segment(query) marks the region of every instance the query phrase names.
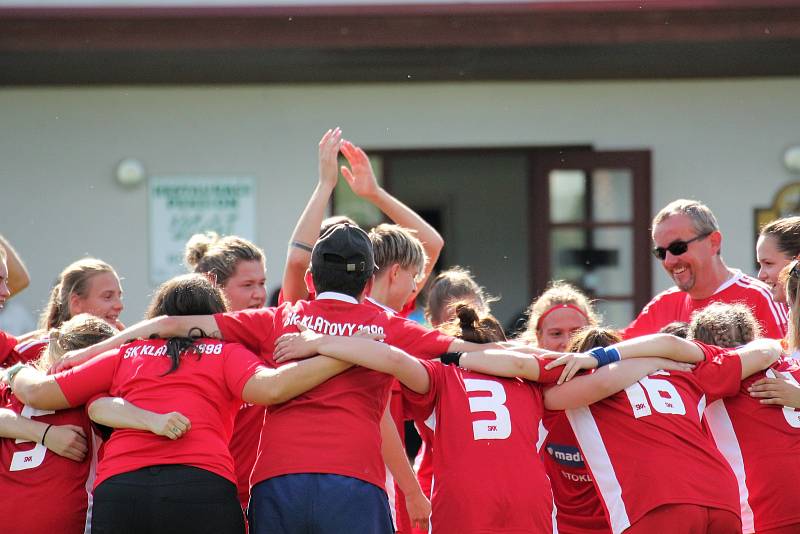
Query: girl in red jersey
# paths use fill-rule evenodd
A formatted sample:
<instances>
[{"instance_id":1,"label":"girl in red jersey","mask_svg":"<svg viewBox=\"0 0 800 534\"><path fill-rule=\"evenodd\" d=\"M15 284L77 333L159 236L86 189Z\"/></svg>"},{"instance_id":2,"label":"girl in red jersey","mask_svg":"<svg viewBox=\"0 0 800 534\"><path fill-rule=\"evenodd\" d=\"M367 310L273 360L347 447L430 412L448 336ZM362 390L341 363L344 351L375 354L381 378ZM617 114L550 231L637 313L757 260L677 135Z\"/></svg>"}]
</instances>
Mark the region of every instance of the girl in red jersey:
<instances>
[{"instance_id":1,"label":"girl in red jersey","mask_svg":"<svg viewBox=\"0 0 800 534\"><path fill-rule=\"evenodd\" d=\"M601 534L611 532L601 501L585 463L576 438L563 411L545 410L542 423L545 433L540 453L542 460L551 483L557 512L556 520L559 532L563 534ZM521 339L547 351L561 352L567 350L572 334L586 327L598 325L599 320L588 298L577 288L563 281L554 281L528 308L528 320Z\"/></svg>"},{"instance_id":2,"label":"girl in red jersey","mask_svg":"<svg viewBox=\"0 0 800 534\"><path fill-rule=\"evenodd\" d=\"M5 384L0 384L0 406L0 436L6 439L0 439L0 492L7 497L0 500L0 514L3 518L3 532L10 534L51 534L55 532L70 534L84 533L87 521L87 510L95 463L95 442L89 420L84 409L38 410L21 402ZM37 368L45 371L67 351L85 347L107 338L116 333L115 329L102 320L87 314L81 314L64 323L59 329L51 330L48 348L36 364ZM20 503L35 503L35 513L20 510Z\"/></svg>"},{"instance_id":3,"label":"girl in red jersey","mask_svg":"<svg viewBox=\"0 0 800 534\"><path fill-rule=\"evenodd\" d=\"M306 330L302 335L286 335L278 342L276 354L318 352L394 375L410 390L409 398L424 414L433 411L435 417L433 503L430 531L471 533L486 532L552 532L552 500L548 481L538 456L530 453L537 441L539 420L543 407L540 387L515 379L500 379L431 361L418 360L396 348L369 341L317 335ZM466 340L488 342L504 339L501 327L491 318L479 318L470 306L459 306L457 320L444 330L452 328ZM533 364L531 373L541 382L552 382L558 374ZM493 351L499 354L513 355L508 351ZM476 505L467 507L462 504L467 501Z\"/></svg>"},{"instance_id":4,"label":"girl in red jersey","mask_svg":"<svg viewBox=\"0 0 800 534\"><path fill-rule=\"evenodd\" d=\"M47 376L24 367L9 370L6 377L16 394L27 403L43 409L53 409L82 404L99 394L110 393L124 398L143 409L159 412L177 409L191 420L191 430L178 426L172 430L183 439L173 441L141 430L125 429L115 431L106 445L95 483L92 532L206 532L220 533L244 531L243 517L236 495L234 468L228 447L234 419L242 401L265 404L282 402L315 386L350 366L327 358L315 358L273 370L264 369L260 359L237 344L225 344L219 340L199 337L136 341L100 356L83 365L54 376ZM167 282L160 287L148 312L152 316L166 314L182 315L222 312L225 308L223 296L204 276L186 275Z\"/></svg>"},{"instance_id":5,"label":"girl in red jersey","mask_svg":"<svg viewBox=\"0 0 800 534\"><path fill-rule=\"evenodd\" d=\"M93 258L83 258L68 265L60 274L57 282L51 291L49 300L39 320L39 330L26 335L26 340L17 346L20 361L32 361L38 359L47 346L47 334L50 329L59 327L63 323L79 313L88 313L104 320L116 328L124 330L124 325L120 324L119 317L123 309L122 292L119 278L112 266L101 260Z\"/></svg>"},{"instance_id":6,"label":"girl in red jersey","mask_svg":"<svg viewBox=\"0 0 800 534\"><path fill-rule=\"evenodd\" d=\"M791 403L783 399L778 406L759 402L762 393L769 390L763 386L774 384L777 391L784 383L788 391L799 390L800 364L797 360L779 360L775 365L744 380L737 394L710 404L705 411L708 426L718 447L736 475L739 488L739 498L744 534L786 534L800 532L800 499L796 492L788 491L800 477L800 464L785 459L800 456L800 418ZM749 309L741 304L733 305L717 303L695 313L690 324L689 336L699 341L723 347L737 347L754 339L759 333L759 325ZM766 400L783 397L779 394Z\"/></svg>"},{"instance_id":7,"label":"girl in red jersey","mask_svg":"<svg viewBox=\"0 0 800 534\"><path fill-rule=\"evenodd\" d=\"M185 261L188 267L194 272L207 275L222 291L226 299L229 311L237 311L262 308L266 300L264 255L262 250L248 240L235 236L220 237L212 232L192 236L186 244ZM234 460L237 479L237 491L242 508L246 510L250 496L249 480L256 458L260 433L266 413L264 406L244 402L237 414L230 444L230 451Z\"/></svg>"}]
</instances>

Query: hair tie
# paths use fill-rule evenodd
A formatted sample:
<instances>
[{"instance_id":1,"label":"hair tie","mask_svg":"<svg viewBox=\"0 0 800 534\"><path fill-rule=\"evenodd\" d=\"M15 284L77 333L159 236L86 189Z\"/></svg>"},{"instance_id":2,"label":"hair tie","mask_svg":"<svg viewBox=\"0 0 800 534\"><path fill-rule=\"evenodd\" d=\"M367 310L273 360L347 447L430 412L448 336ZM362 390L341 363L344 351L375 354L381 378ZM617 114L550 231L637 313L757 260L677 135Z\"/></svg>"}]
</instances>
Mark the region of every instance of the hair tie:
<instances>
[{"instance_id":1,"label":"hair tie","mask_svg":"<svg viewBox=\"0 0 800 534\"><path fill-rule=\"evenodd\" d=\"M577 306L573 304L557 304L549 309L540 316L537 322L536 329L539 330L544 319L555 310L564 309L571 309L579 313L587 322L591 322L587 314L582 309Z\"/></svg>"}]
</instances>

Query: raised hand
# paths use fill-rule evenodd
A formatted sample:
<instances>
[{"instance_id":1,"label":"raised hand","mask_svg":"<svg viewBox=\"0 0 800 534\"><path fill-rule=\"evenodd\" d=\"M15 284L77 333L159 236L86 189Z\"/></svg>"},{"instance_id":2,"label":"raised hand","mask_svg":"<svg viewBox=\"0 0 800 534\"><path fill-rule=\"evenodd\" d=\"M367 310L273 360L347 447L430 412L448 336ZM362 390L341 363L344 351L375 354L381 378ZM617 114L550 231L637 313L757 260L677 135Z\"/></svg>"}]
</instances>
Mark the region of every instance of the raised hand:
<instances>
[{"instance_id":1,"label":"raised hand","mask_svg":"<svg viewBox=\"0 0 800 534\"><path fill-rule=\"evenodd\" d=\"M341 171L343 176L355 194L366 199L374 199L378 194L380 190L370 162L366 153L359 147L348 141L343 141L341 145L341 151L349 163L350 167L342 166Z\"/></svg>"},{"instance_id":2,"label":"raised hand","mask_svg":"<svg viewBox=\"0 0 800 534\"><path fill-rule=\"evenodd\" d=\"M342 133L340 128L336 127L327 131L323 136L319 143L319 179L320 185L331 190L336 186L338 179L338 154L342 143L341 138Z\"/></svg>"}]
</instances>

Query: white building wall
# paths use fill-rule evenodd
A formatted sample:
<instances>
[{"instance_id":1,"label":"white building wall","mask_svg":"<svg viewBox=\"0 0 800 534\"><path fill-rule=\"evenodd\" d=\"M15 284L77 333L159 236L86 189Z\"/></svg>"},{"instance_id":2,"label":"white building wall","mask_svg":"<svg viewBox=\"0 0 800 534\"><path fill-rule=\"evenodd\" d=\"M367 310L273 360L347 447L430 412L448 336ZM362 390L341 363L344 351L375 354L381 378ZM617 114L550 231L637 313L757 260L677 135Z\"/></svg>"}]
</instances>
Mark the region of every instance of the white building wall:
<instances>
[{"instance_id":1,"label":"white building wall","mask_svg":"<svg viewBox=\"0 0 800 534\"><path fill-rule=\"evenodd\" d=\"M150 175L194 174L252 176L258 178L257 242L266 249L269 288L279 284L287 239L316 180L316 141L325 129L339 124L350 139L369 148L476 147L519 145L592 144L598 149L646 148L653 150L653 206L655 210L676 197L693 197L706 201L718 216L725 235L724 256L728 264L753 271L753 208L768 205L777 188L798 177L783 169L781 157L785 147L800 143L800 79L785 79L672 81L443 83L221 87L14 88L0 90L0 203L4 217L0 231L12 241L27 262L33 278L32 287L15 300L32 310L40 310L52 281L62 267L82 254L94 254L114 264L125 279L126 307L122 320L132 322L141 316L152 290L148 281L147 211L145 186L126 191L113 180L114 168L120 159L133 156L143 162ZM654 290L665 289L668 281L654 262Z\"/></svg>"}]
</instances>

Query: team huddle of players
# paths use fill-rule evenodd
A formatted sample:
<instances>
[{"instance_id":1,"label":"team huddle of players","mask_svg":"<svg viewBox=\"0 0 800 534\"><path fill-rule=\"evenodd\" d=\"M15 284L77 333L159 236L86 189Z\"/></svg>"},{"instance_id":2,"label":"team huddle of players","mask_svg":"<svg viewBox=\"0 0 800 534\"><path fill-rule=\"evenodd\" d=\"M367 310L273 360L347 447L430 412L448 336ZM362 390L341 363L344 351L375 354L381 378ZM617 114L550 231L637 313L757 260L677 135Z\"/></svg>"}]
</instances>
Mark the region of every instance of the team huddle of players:
<instances>
[{"instance_id":1,"label":"team huddle of players","mask_svg":"<svg viewBox=\"0 0 800 534\"><path fill-rule=\"evenodd\" d=\"M186 245L189 274L168 281L157 290L144 321L125 329L117 320L122 309L120 280L112 266L95 259L81 259L64 269L41 318L41 330L19 338L0 332L0 365L6 368L0 388L0 487L9 496L0 506L4 532L193 532L538 533L653 532L786 534L800 532L800 500L791 489L800 476L800 360L793 359L800 344L800 266L800 218L779 219L763 228L758 242L759 280L726 266L721 257L722 234L711 211L700 202L679 200L664 207L653 220L653 252L676 286L656 296L625 330L604 329L589 299L571 284L555 282L531 304L524 333L509 340L491 313L491 300L467 270L452 267L426 282L444 243L436 230L378 185L365 153L333 129L319 141L320 179L290 239L279 306L265 307L264 254L257 246L239 237L197 234ZM346 218L323 219L338 176L338 154L348 159L341 173L354 192L394 221L366 232ZM0 305L19 285L20 262L10 246L0 246ZM413 468L403 447L406 420L413 420L424 443ZM414 311L423 285L427 292L426 326L405 318Z\"/></svg>"}]
</instances>

